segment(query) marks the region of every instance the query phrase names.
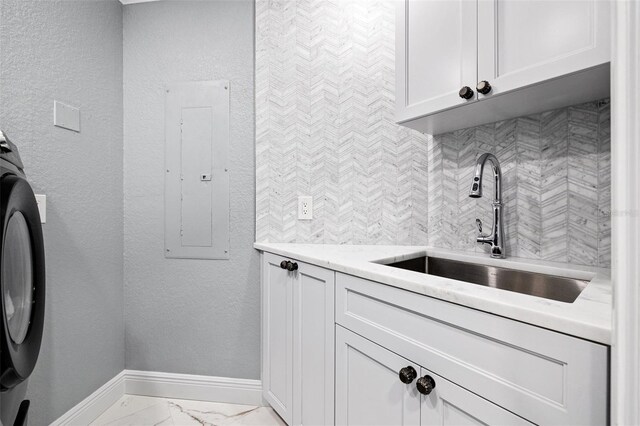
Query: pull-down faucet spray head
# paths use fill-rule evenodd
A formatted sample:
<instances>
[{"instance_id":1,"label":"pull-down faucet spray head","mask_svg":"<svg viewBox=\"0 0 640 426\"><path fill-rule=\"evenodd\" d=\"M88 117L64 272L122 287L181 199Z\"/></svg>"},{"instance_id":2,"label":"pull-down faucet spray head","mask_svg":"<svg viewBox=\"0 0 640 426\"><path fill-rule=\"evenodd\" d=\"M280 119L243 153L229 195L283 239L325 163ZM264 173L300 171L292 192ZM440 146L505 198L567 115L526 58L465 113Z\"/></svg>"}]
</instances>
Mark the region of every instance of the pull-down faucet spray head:
<instances>
[{"instance_id":1,"label":"pull-down faucet spray head","mask_svg":"<svg viewBox=\"0 0 640 426\"><path fill-rule=\"evenodd\" d=\"M469 195L469 197L474 198L481 198L482 196L482 172L481 170L479 174L475 174L473 180L471 188Z\"/></svg>"}]
</instances>

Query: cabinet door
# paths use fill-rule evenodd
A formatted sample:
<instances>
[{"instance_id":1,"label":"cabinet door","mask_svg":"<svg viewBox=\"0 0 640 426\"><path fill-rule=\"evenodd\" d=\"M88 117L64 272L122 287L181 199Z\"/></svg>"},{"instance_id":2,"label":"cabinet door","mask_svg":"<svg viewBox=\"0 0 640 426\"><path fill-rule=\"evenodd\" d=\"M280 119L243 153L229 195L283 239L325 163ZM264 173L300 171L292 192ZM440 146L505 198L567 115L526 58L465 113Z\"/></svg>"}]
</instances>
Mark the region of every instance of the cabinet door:
<instances>
[{"instance_id":1,"label":"cabinet door","mask_svg":"<svg viewBox=\"0 0 640 426\"><path fill-rule=\"evenodd\" d=\"M467 100L461 98L458 93L463 86L470 86L474 91L477 80L477 49L476 45L477 13L476 2L467 0L403 0L397 2L396 23L396 121L402 122L476 100L475 92L471 99Z\"/></svg>"},{"instance_id":2,"label":"cabinet door","mask_svg":"<svg viewBox=\"0 0 640 426\"><path fill-rule=\"evenodd\" d=\"M505 425L512 426L533 424L516 415L452 383L422 367L420 377L428 376L432 379L435 386L429 395L422 395L421 410L421 426L470 426L493 425Z\"/></svg>"},{"instance_id":3,"label":"cabinet door","mask_svg":"<svg viewBox=\"0 0 640 426\"><path fill-rule=\"evenodd\" d=\"M298 270L293 273L293 331L293 425L328 425L334 423L334 331L335 327L334 308L334 294L335 272L308 264L298 263Z\"/></svg>"},{"instance_id":4,"label":"cabinet door","mask_svg":"<svg viewBox=\"0 0 640 426\"><path fill-rule=\"evenodd\" d=\"M263 395L265 399L287 423L291 425L292 415L292 336L293 332L292 285L291 273L280 267L280 263L284 258L268 253L264 253L262 264L262 288L263 310L262 314L263 338L263 366L262 371Z\"/></svg>"},{"instance_id":5,"label":"cabinet door","mask_svg":"<svg viewBox=\"0 0 640 426\"><path fill-rule=\"evenodd\" d=\"M405 384L399 380L399 371L413 363L341 327L336 325L336 425L392 425L397 426L416 425L420 424L420 396L416 390L415 383ZM417 373L421 370L418 365L413 365Z\"/></svg>"},{"instance_id":6,"label":"cabinet door","mask_svg":"<svg viewBox=\"0 0 640 426\"><path fill-rule=\"evenodd\" d=\"M488 80L493 88L488 97L607 63L610 59L610 2L599 0L584 0L566 1L544 0L518 1L508 0L478 0L478 81ZM485 96L480 94L480 100Z\"/></svg>"}]
</instances>

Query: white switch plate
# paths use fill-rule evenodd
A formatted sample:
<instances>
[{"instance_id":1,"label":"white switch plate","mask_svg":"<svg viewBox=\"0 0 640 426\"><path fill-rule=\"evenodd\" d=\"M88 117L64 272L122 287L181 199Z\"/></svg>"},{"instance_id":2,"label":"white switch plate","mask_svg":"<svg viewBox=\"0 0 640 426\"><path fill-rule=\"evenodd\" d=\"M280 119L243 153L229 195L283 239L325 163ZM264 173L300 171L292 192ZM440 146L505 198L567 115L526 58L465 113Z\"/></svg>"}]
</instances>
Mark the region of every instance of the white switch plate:
<instances>
[{"instance_id":1,"label":"white switch plate","mask_svg":"<svg viewBox=\"0 0 640 426\"><path fill-rule=\"evenodd\" d=\"M80 132L80 109L54 100L54 125L63 128L78 132Z\"/></svg>"},{"instance_id":2,"label":"white switch plate","mask_svg":"<svg viewBox=\"0 0 640 426\"><path fill-rule=\"evenodd\" d=\"M41 221L41 223L46 223L46 195L35 194L35 196L38 208Z\"/></svg>"},{"instance_id":3,"label":"white switch plate","mask_svg":"<svg viewBox=\"0 0 640 426\"><path fill-rule=\"evenodd\" d=\"M311 196L298 196L298 220L309 220L313 219L313 205Z\"/></svg>"}]
</instances>

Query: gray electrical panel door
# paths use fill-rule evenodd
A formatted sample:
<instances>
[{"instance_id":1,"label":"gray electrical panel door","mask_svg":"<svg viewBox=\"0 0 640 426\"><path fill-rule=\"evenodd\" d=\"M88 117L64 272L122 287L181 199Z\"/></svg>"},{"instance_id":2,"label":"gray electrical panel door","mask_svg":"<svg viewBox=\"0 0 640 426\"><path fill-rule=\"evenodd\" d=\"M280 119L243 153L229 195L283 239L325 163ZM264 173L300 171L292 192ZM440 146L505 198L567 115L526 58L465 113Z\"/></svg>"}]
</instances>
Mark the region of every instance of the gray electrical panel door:
<instances>
[{"instance_id":1,"label":"gray electrical panel door","mask_svg":"<svg viewBox=\"0 0 640 426\"><path fill-rule=\"evenodd\" d=\"M166 94L165 117L165 258L229 259L229 184L228 161L229 131L229 81L217 81L178 83L168 86Z\"/></svg>"}]
</instances>

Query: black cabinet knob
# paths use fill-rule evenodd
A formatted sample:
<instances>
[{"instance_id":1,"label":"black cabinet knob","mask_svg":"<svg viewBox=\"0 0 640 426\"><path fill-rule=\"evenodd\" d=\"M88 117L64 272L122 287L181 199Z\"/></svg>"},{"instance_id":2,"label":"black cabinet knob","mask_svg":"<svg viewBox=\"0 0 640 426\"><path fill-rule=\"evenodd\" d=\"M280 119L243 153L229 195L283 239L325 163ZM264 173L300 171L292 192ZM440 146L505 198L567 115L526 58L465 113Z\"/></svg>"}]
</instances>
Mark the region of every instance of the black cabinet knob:
<instances>
[{"instance_id":1,"label":"black cabinet knob","mask_svg":"<svg viewBox=\"0 0 640 426\"><path fill-rule=\"evenodd\" d=\"M294 271L298 269L298 264L295 262L287 262L287 270L290 271Z\"/></svg>"},{"instance_id":2,"label":"black cabinet knob","mask_svg":"<svg viewBox=\"0 0 640 426\"><path fill-rule=\"evenodd\" d=\"M399 377L401 382L406 384L410 384L417 377L417 373L415 369L411 366L406 366L408 367L402 368L399 372Z\"/></svg>"},{"instance_id":3,"label":"black cabinet knob","mask_svg":"<svg viewBox=\"0 0 640 426\"><path fill-rule=\"evenodd\" d=\"M416 383L417 390L422 394L425 395L429 395L432 391L435 388L436 384L434 380L431 376L427 375L426 376L419 378Z\"/></svg>"},{"instance_id":4,"label":"black cabinet knob","mask_svg":"<svg viewBox=\"0 0 640 426\"><path fill-rule=\"evenodd\" d=\"M478 82L476 89L477 88L478 92L485 95L491 92L492 88L489 82L485 80Z\"/></svg>"},{"instance_id":5,"label":"black cabinet knob","mask_svg":"<svg viewBox=\"0 0 640 426\"><path fill-rule=\"evenodd\" d=\"M284 260L282 262L281 260L280 267L283 269L287 269L287 267L288 261Z\"/></svg>"},{"instance_id":6,"label":"black cabinet knob","mask_svg":"<svg viewBox=\"0 0 640 426\"><path fill-rule=\"evenodd\" d=\"M467 100L472 98L474 94L474 92L470 87L466 86L465 86L460 89L459 94L460 97Z\"/></svg>"}]
</instances>

